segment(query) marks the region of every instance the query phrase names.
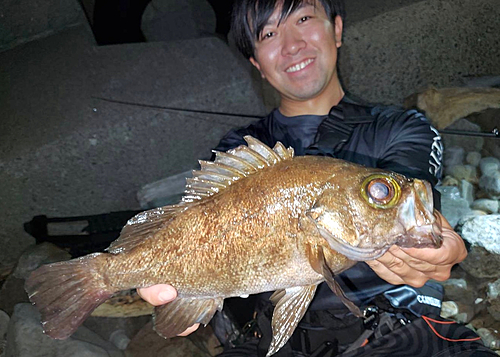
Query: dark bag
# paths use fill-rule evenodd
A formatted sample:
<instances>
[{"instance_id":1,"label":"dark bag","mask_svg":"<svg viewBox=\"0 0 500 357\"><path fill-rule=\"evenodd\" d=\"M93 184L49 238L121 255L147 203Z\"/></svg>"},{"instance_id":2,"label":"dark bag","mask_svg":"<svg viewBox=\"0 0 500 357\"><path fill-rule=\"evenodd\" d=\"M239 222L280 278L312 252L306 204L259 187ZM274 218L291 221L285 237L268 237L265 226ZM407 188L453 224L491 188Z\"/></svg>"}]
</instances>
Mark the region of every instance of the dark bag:
<instances>
[{"instance_id":1,"label":"dark bag","mask_svg":"<svg viewBox=\"0 0 500 357\"><path fill-rule=\"evenodd\" d=\"M461 324L432 315L417 318L407 325L398 328L386 334L371 341L364 346L344 353L339 356L344 357L402 356L414 357L445 357L458 356L462 357L499 356L484 346L479 336L470 329Z\"/></svg>"}]
</instances>

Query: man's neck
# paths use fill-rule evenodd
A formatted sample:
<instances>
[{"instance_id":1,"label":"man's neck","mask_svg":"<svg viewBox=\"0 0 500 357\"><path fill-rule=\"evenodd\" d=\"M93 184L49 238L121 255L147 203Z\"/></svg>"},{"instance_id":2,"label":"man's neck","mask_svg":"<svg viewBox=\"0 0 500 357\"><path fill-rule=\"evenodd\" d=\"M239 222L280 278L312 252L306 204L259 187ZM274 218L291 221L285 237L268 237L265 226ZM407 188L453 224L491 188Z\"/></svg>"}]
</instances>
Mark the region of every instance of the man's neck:
<instances>
[{"instance_id":1,"label":"man's neck","mask_svg":"<svg viewBox=\"0 0 500 357\"><path fill-rule=\"evenodd\" d=\"M291 117L301 115L326 115L330 112L331 108L339 103L344 96L344 91L339 85L338 87L320 96L303 101L291 100L288 98L282 97L279 109L282 114L288 117Z\"/></svg>"}]
</instances>

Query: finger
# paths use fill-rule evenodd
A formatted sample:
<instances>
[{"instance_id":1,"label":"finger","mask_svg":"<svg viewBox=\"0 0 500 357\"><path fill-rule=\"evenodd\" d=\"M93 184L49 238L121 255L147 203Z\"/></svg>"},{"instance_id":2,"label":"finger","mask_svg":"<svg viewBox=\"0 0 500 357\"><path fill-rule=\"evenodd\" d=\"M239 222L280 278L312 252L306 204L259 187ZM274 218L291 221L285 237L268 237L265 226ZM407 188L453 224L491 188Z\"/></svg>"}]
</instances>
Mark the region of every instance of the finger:
<instances>
[{"instance_id":1,"label":"finger","mask_svg":"<svg viewBox=\"0 0 500 357\"><path fill-rule=\"evenodd\" d=\"M197 323L188 328L183 332L177 335L178 336L186 336L190 334L198 329L200 325L201 324Z\"/></svg>"},{"instance_id":2,"label":"finger","mask_svg":"<svg viewBox=\"0 0 500 357\"><path fill-rule=\"evenodd\" d=\"M411 255L405 250L399 248L391 250L391 254L392 254L398 259L410 268L425 273L431 273L435 272L438 267L437 265L429 263L428 261L419 259Z\"/></svg>"},{"instance_id":3,"label":"finger","mask_svg":"<svg viewBox=\"0 0 500 357\"><path fill-rule=\"evenodd\" d=\"M368 262L377 275L378 275L383 279L392 284L407 284L416 287L423 286L428 279L429 281L429 276L425 273L413 268L406 263L405 261L394 254L400 254L403 258L410 258L404 254L399 247L393 246L381 257L376 260L377 261Z\"/></svg>"},{"instance_id":4,"label":"finger","mask_svg":"<svg viewBox=\"0 0 500 357\"><path fill-rule=\"evenodd\" d=\"M170 285L164 284L155 285L145 288L136 289L140 297L148 302L152 305L157 306L162 305L169 302L173 300L177 297L177 290Z\"/></svg>"},{"instance_id":5,"label":"finger","mask_svg":"<svg viewBox=\"0 0 500 357\"><path fill-rule=\"evenodd\" d=\"M384 265L378 261L374 260L375 261L368 261L366 262L377 275L384 280L391 284L396 285L404 284L405 283L403 279L401 277L390 270Z\"/></svg>"}]
</instances>

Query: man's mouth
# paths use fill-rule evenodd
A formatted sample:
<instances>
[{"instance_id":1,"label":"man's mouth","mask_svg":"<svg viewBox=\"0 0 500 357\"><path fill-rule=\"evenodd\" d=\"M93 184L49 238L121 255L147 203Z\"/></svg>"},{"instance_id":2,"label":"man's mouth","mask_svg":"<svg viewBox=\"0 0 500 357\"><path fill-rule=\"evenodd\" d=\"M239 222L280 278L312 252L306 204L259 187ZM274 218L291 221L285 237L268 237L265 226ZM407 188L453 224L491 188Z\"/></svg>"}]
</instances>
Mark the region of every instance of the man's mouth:
<instances>
[{"instance_id":1,"label":"man's mouth","mask_svg":"<svg viewBox=\"0 0 500 357\"><path fill-rule=\"evenodd\" d=\"M288 67L286 70L287 73L292 73L301 70L314 61L313 59L307 59L295 65Z\"/></svg>"}]
</instances>

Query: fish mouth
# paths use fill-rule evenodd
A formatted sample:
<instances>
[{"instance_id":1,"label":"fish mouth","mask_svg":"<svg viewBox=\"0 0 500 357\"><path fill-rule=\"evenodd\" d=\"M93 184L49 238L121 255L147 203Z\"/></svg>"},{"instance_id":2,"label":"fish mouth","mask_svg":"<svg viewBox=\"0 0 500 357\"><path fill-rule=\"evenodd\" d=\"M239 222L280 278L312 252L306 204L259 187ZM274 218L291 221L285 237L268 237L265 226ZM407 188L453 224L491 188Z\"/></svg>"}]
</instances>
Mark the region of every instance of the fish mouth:
<instances>
[{"instance_id":1,"label":"fish mouth","mask_svg":"<svg viewBox=\"0 0 500 357\"><path fill-rule=\"evenodd\" d=\"M353 246L342 240L336 237L315 221L310 215L306 215L316 226L320 234L327 242L331 248L351 260L358 261L367 261L377 259L387 252L391 245L394 244L404 248L441 248L443 241L441 224L436 218L432 224L419 226L415 226L403 233L399 234L388 240L393 244L387 244L382 247L368 248Z\"/></svg>"},{"instance_id":2,"label":"fish mouth","mask_svg":"<svg viewBox=\"0 0 500 357\"><path fill-rule=\"evenodd\" d=\"M320 234L329 244L330 248L347 257L348 259L356 261L364 261L373 260L378 258L384 254L389 248L389 246L380 248L364 248L353 246L337 238L320 225L314 222Z\"/></svg>"},{"instance_id":3,"label":"fish mouth","mask_svg":"<svg viewBox=\"0 0 500 357\"><path fill-rule=\"evenodd\" d=\"M442 229L441 225L440 225L437 220L431 225L419 226L414 227L410 230L409 230L404 234L398 237L396 243L398 246L407 248L411 247L420 248L440 248L443 242Z\"/></svg>"}]
</instances>

